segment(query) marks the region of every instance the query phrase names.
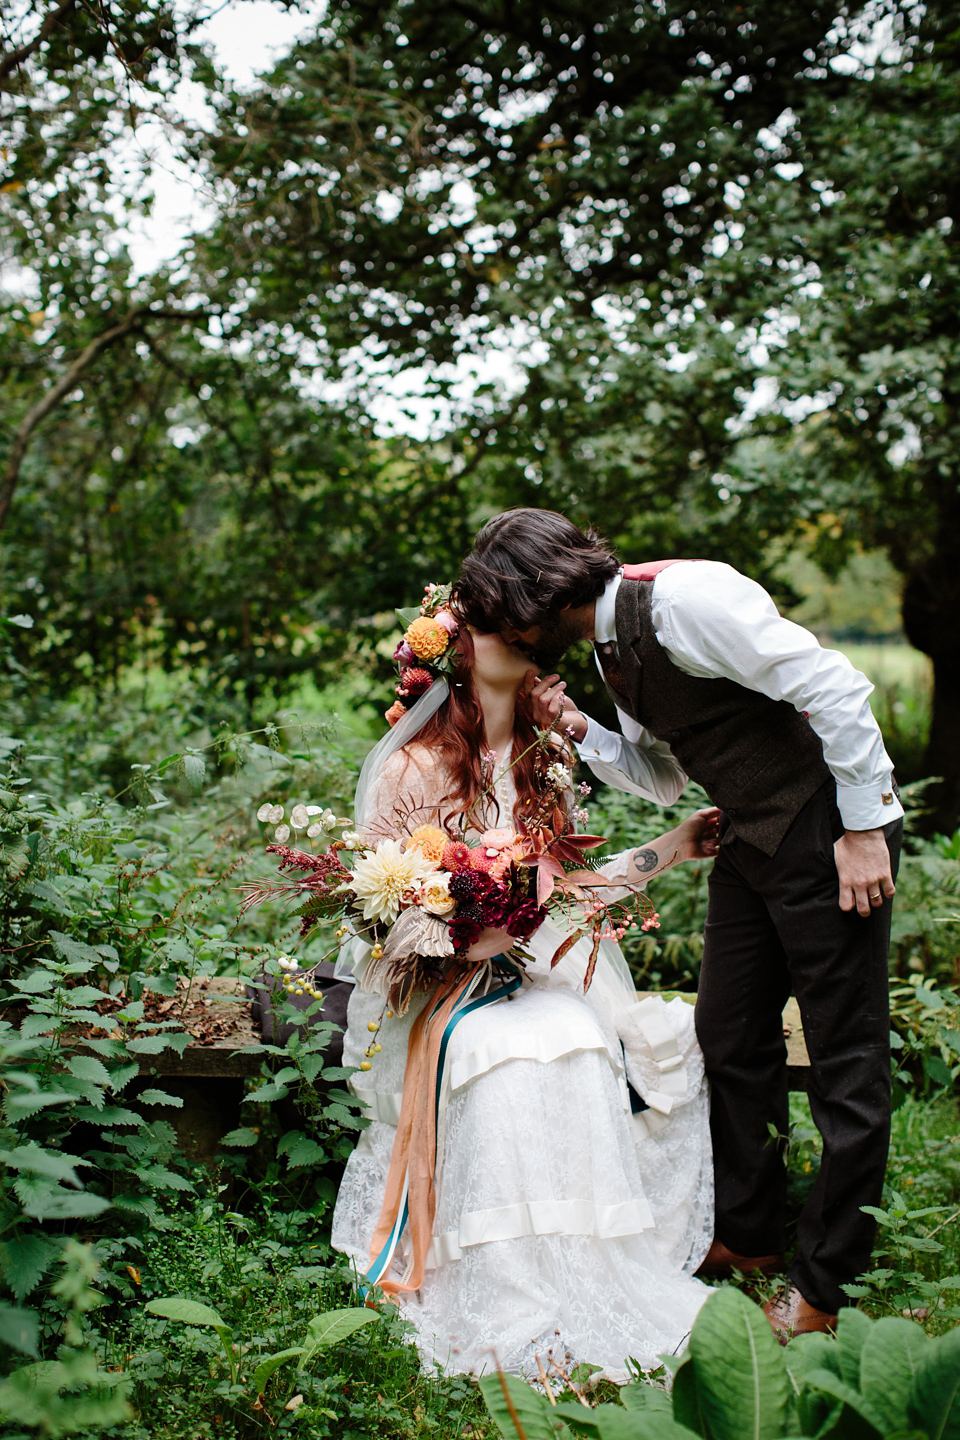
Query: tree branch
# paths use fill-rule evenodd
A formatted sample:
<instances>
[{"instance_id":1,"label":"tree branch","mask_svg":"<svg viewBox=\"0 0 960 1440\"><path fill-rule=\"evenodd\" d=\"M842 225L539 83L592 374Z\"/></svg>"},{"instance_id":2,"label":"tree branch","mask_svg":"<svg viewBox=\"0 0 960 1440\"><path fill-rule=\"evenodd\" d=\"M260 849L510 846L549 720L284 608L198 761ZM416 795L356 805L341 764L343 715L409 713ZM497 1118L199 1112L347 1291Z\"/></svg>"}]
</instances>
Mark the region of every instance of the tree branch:
<instances>
[{"instance_id":1,"label":"tree branch","mask_svg":"<svg viewBox=\"0 0 960 1440\"><path fill-rule=\"evenodd\" d=\"M160 309L144 305L131 310L125 319L101 334L84 349L60 379L27 414L15 432L6 468L0 483L0 533L4 528L17 484L24 455L32 433L70 390L88 366L101 352L139 327L145 319L188 321L207 318L219 312L199 308L188 311Z\"/></svg>"},{"instance_id":2,"label":"tree branch","mask_svg":"<svg viewBox=\"0 0 960 1440\"><path fill-rule=\"evenodd\" d=\"M0 83L40 46L61 19L75 4L77 0L60 0L59 4L45 18L35 38L0 58Z\"/></svg>"},{"instance_id":3,"label":"tree branch","mask_svg":"<svg viewBox=\"0 0 960 1440\"><path fill-rule=\"evenodd\" d=\"M17 484L23 458L32 433L70 390L91 362L106 348L135 329L149 310L142 306L134 309L121 322L104 332L89 344L74 361L60 379L28 412L15 432L5 471L0 486L0 532L4 528Z\"/></svg>"}]
</instances>

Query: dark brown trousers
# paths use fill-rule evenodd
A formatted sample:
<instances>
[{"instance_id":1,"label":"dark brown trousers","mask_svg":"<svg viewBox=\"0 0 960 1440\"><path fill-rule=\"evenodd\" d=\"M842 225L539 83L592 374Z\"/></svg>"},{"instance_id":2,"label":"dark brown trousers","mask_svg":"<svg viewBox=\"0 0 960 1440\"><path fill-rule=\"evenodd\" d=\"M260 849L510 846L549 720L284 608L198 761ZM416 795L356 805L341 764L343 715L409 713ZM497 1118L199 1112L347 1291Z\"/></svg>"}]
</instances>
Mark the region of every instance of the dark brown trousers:
<instances>
[{"instance_id":1,"label":"dark brown trousers","mask_svg":"<svg viewBox=\"0 0 960 1440\"><path fill-rule=\"evenodd\" d=\"M711 1125L716 1166L716 1236L736 1253L759 1256L785 1249L786 1175L780 1147L771 1137L770 1126L782 1137L788 1130L787 1058L780 1014L791 992L798 1000L810 1062L809 1098L813 1117L823 1139L822 1165L799 1221L797 1254L790 1276L808 1302L831 1313L850 1302L840 1288L869 1267L875 1224L860 1207L880 1204L889 1141L890 1099L888 971L891 901L864 917L840 911L833 843L843 832L832 779L803 808L772 858L726 829L712 875L695 1021L711 1086ZM899 861L902 821L884 827L894 875Z\"/></svg>"}]
</instances>

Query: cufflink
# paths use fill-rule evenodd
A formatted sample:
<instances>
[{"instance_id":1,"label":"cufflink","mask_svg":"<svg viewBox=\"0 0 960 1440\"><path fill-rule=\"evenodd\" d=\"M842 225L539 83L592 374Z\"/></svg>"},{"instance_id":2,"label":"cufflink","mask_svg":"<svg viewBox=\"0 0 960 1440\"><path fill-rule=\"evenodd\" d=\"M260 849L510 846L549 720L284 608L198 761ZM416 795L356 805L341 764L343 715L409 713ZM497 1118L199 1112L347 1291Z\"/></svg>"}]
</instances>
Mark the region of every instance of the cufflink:
<instances>
[{"instance_id":1,"label":"cufflink","mask_svg":"<svg viewBox=\"0 0 960 1440\"><path fill-rule=\"evenodd\" d=\"M881 796L882 804L885 805L893 804L894 796L892 792L883 792Z\"/></svg>"}]
</instances>

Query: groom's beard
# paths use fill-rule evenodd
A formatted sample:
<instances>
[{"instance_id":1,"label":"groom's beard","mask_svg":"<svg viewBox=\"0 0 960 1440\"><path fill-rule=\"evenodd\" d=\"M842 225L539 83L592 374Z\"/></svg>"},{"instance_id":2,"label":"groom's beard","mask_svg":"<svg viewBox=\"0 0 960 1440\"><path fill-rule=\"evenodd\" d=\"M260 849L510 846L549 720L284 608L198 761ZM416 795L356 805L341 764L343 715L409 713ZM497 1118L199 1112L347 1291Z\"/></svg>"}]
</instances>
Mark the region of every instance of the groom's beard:
<instances>
[{"instance_id":1,"label":"groom's beard","mask_svg":"<svg viewBox=\"0 0 960 1440\"><path fill-rule=\"evenodd\" d=\"M563 612L557 619L541 628L541 632L535 645L518 643L517 647L530 655L542 672L554 670L565 653L570 647L582 638L580 627Z\"/></svg>"}]
</instances>

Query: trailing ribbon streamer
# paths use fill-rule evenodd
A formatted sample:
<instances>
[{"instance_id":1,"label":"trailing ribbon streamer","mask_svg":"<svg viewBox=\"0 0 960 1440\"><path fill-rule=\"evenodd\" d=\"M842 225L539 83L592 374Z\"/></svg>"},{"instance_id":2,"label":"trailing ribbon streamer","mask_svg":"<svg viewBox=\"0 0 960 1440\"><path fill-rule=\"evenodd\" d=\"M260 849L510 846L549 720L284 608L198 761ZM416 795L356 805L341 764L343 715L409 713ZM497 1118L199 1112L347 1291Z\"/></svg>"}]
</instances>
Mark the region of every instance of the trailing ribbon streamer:
<instances>
[{"instance_id":1,"label":"trailing ribbon streamer","mask_svg":"<svg viewBox=\"0 0 960 1440\"><path fill-rule=\"evenodd\" d=\"M376 1284L387 1294L416 1290L422 1284L428 1250L431 1242L435 1209L434 1177L437 1149L437 1131L449 1041L458 1023L468 1015L513 993L522 984L519 974L478 998L468 999L492 964L508 964L501 955L466 974L440 984L432 1008L425 1008L411 1029L404 1079L403 1100L393 1148L382 1211L371 1245L372 1260L361 1292ZM414 1255L402 1281L385 1280L398 1245L409 1223Z\"/></svg>"}]
</instances>

